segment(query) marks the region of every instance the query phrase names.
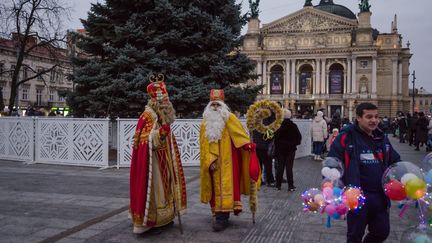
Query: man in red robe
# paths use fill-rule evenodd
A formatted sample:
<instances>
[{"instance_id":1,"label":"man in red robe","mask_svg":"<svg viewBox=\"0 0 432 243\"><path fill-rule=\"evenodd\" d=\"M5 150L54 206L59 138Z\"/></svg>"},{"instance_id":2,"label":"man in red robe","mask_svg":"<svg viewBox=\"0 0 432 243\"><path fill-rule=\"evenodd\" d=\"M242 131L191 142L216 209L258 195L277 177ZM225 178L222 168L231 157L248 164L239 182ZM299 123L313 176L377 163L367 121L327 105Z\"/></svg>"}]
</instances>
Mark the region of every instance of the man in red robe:
<instances>
[{"instance_id":1,"label":"man in red robe","mask_svg":"<svg viewBox=\"0 0 432 243\"><path fill-rule=\"evenodd\" d=\"M160 227L171 223L177 214L179 216L186 210L186 191L185 180L178 147L174 136L171 131L170 125L174 122L175 114L172 104L169 99L165 84L163 81L163 76L159 76L159 80L151 83L147 88L150 99L139 119L134 137L130 174L130 216L133 222L133 233L140 234L154 227Z\"/></svg>"}]
</instances>

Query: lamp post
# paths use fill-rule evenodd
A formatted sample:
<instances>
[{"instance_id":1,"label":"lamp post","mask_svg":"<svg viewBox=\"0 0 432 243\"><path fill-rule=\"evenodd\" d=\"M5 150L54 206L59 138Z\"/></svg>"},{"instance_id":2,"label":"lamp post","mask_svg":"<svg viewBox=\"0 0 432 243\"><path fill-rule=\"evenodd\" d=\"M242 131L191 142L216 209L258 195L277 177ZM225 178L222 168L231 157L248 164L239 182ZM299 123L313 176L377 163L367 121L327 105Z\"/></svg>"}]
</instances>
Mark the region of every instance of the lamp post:
<instances>
[{"instance_id":1,"label":"lamp post","mask_svg":"<svg viewBox=\"0 0 432 243\"><path fill-rule=\"evenodd\" d=\"M415 69L412 74L413 78L412 84L413 82L412 97L412 114L414 114L415 110L415 82L416 78L415 73Z\"/></svg>"}]
</instances>

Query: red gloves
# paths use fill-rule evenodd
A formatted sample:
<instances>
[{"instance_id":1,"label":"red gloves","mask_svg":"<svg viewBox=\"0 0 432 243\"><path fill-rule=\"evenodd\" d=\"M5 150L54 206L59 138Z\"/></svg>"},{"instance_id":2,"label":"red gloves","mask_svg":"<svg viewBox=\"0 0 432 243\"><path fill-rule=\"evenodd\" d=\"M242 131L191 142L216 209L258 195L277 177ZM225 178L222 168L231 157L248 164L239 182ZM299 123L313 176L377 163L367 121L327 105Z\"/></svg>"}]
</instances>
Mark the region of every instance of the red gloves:
<instances>
[{"instance_id":1,"label":"red gloves","mask_svg":"<svg viewBox=\"0 0 432 243\"><path fill-rule=\"evenodd\" d=\"M246 150L251 151L251 152L256 150L256 144L254 143L250 143L243 145L243 146L242 148Z\"/></svg>"},{"instance_id":2,"label":"red gloves","mask_svg":"<svg viewBox=\"0 0 432 243\"><path fill-rule=\"evenodd\" d=\"M160 136L164 136L164 137L168 135L170 132L170 125L166 124L164 124L159 128L159 132Z\"/></svg>"}]
</instances>

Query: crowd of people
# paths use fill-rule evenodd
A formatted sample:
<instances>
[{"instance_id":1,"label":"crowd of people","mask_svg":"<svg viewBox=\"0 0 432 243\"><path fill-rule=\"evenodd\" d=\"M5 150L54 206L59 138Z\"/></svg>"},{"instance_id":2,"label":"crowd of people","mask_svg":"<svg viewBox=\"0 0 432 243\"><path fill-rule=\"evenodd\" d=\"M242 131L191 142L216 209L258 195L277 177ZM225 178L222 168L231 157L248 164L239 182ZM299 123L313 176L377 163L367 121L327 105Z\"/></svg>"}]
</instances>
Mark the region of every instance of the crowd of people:
<instances>
[{"instance_id":1,"label":"crowd of people","mask_svg":"<svg viewBox=\"0 0 432 243\"><path fill-rule=\"evenodd\" d=\"M391 121L386 117L384 117L381 127L386 133L393 134L393 137L398 137L400 143L407 143L411 146L414 146L416 151L419 151L421 147L425 147L425 151L432 151L432 121L431 116L426 116L424 112L415 112L414 114L399 112L397 116Z\"/></svg>"}]
</instances>

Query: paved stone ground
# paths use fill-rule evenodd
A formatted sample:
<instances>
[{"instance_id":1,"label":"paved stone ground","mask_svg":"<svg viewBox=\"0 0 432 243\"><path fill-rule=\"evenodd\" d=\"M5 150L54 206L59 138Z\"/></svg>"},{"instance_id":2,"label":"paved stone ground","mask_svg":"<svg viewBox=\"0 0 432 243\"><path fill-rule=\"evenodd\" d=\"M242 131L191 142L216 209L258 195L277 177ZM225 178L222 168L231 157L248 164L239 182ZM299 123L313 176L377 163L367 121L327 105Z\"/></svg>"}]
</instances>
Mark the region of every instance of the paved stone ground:
<instances>
[{"instance_id":1,"label":"paved stone ground","mask_svg":"<svg viewBox=\"0 0 432 243\"><path fill-rule=\"evenodd\" d=\"M173 226L158 230L154 230L138 237L132 234L132 226L127 216L129 168L101 170L90 168L34 164L28 165L18 162L0 161L0 242L183 242L345 242L346 222L342 220L332 222L332 228L325 228L325 217L317 214L306 214L302 212L300 193L309 188L318 186L321 181L320 172L321 164L308 158L295 160L295 180L298 191L288 193L286 183L280 192L273 188L263 187L259 193L259 207L256 224L252 224L252 217L248 208L248 199L244 198L244 214L231 217L231 227L220 233L212 232L209 206L199 203L199 169L195 167L185 167L188 196L188 213L182 217L184 235L180 234L177 219ZM415 209L410 209L402 220L398 216L399 209L394 205L391 210L391 235L386 242L399 242L402 233L407 227L418 223ZM405 144L400 144L392 138L393 143L404 159L418 164L427 152L416 152Z\"/></svg>"}]
</instances>

